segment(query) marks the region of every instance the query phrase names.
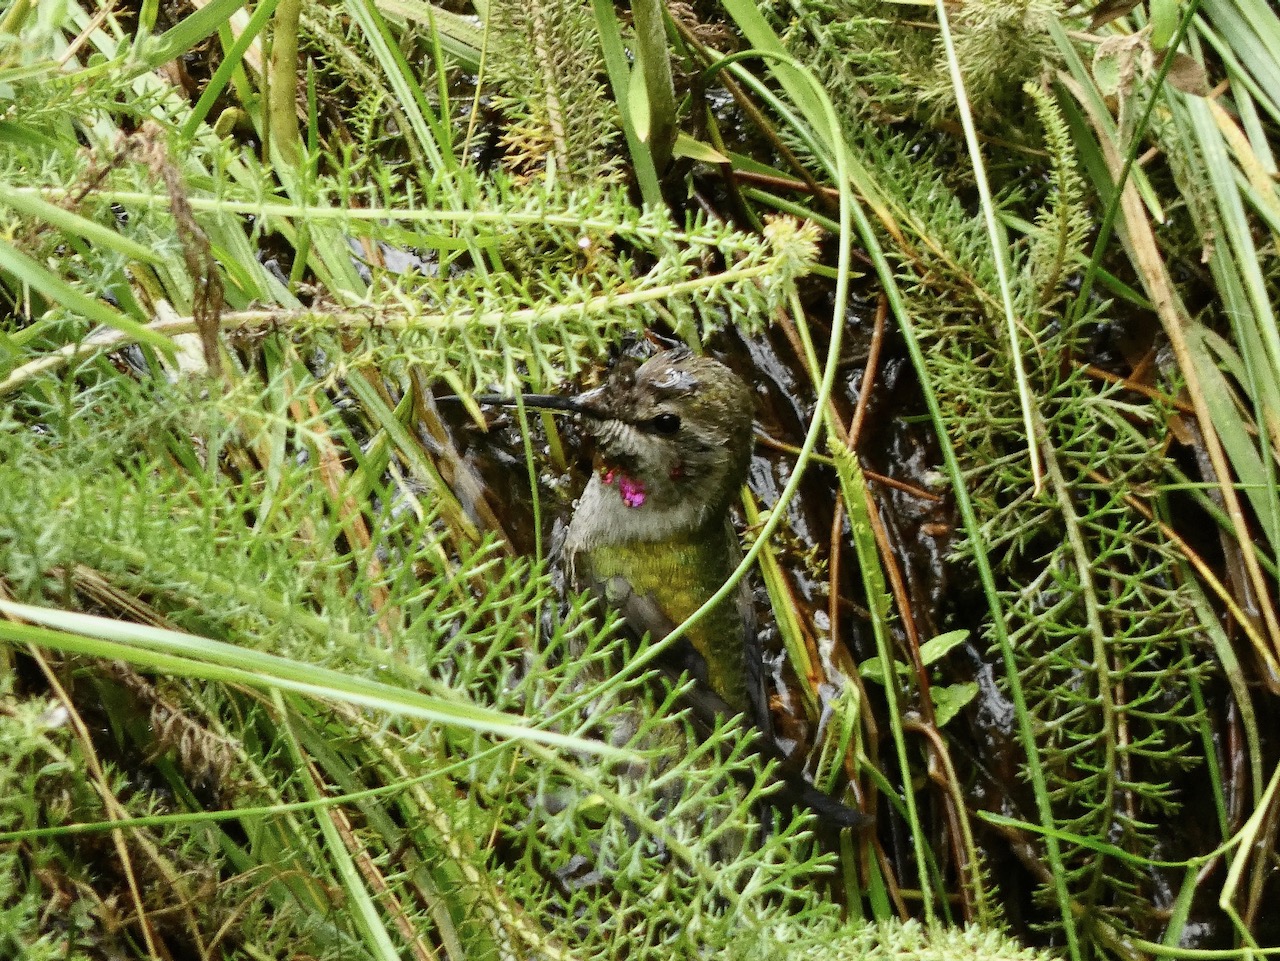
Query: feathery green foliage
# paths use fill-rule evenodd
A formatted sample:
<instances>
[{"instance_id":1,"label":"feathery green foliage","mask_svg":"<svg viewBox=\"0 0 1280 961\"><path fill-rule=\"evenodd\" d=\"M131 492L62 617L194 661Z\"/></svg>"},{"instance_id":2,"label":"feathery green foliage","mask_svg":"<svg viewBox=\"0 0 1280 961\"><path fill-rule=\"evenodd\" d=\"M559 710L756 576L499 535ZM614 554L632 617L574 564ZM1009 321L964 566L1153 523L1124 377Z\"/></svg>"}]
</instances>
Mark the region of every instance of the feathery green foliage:
<instances>
[{"instance_id":1,"label":"feathery green foliage","mask_svg":"<svg viewBox=\"0 0 1280 961\"><path fill-rule=\"evenodd\" d=\"M530 178L549 173L573 185L618 180L620 176L618 153L619 120L605 93L603 61L594 42L594 21L587 2L573 3L557 0L492 0L487 16L491 29L489 80L501 91L493 105L506 115L500 145L504 166L514 173Z\"/></svg>"},{"instance_id":2,"label":"feathery green foliage","mask_svg":"<svg viewBox=\"0 0 1280 961\"><path fill-rule=\"evenodd\" d=\"M775 0L766 7L784 28L780 33L789 51L816 70L837 103L864 123L874 123L892 115L951 118L956 102L937 28L923 15L916 17L917 5L881 3L874 0ZM1006 111L1021 109L1020 85L1040 72L1053 47L1046 26L1059 15L1057 6L1045 0L978 0L958 6L952 16L957 52L965 68L966 89L972 110L988 124L999 120Z\"/></svg>"},{"instance_id":3,"label":"feathery green foliage","mask_svg":"<svg viewBox=\"0 0 1280 961\"><path fill-rule=\"evenodd\" d=\"M137 9L69 1L11 5L0 18L0 457L0 952L36 957L776 957L1026 957L991 928L1007 922L1081 960L1267 940L1267 768L1276 747L1259 722L1280 676L1274 581L1280 510L1275 480L1276 100L1280 21L1260 0L1207 0L1174 23L1166 3L1093 25L1041 0L937 5L830 0L698 5L647 25L651 57L668 37L689 97L678 111L728 162L716 172L680 161L661 185L633 104L644 79L626 51L630 27L607 0L476 3L477 25L420 0L307 4L297 25L274 4ZM434 405L433 393L549 388L583 374L625 338L657 327L695 344L727 328L752 337L778 319L795 350L794 409L819 399L805 450L824 434L834 475L785 465L756 475L748 518L789 524L798 549L757 539L799 715L815 725L822 779L847 776L878 825L822 855L805 814L761 824L769 779L730 722L699 738L667 688L642 672L601 611L558 591L553 570L512 547L547 535L571 488L560 435L519 426L523 457ZM839 247L833 329L820 321L833 252L857 231L898 332L871 338L887 380L915 379L945 466L957 521L946 597L932 598L905 532L955 520L932 491L898 485L919 506L901 510L844 418L843 370L849 247ZM724 14L764 56L720 61L698 26ZM298 32L297 104L262 73ZM933 440L912 423L891 442L905 469L933 458ZM1219 844L1239 842L1220 888L1204 868ZM770 486L785 474L810 502L777 509ZM1221 547L1183 528L1188 516L1221 524ZM1181 92L1218 76L1231 81L1216 101ZM1113 333L1150 330L1140 363ZM839 497L828 545L805 528L828 510ZM492 489L476 467L495 455L509 470ZM952 132L968 113L981 125L965 145ZM831 575L825 620L814 573ZM927 925L862 924L917 913Z\"/></svg>"},{"instance_id":4,"label":"feathery green foliage","mask_svg":"<svg viewBox=\"0 0 1280 961\"><path fill-rule=\"evenodd\" d=\"M1197 634L1191 598L1178 587L1177 559L1147 507L1147 492L1166 474L1165 408L1135 401L1118 386L1101 385L1074 363L1103 318L1092 310L1073 323L1060 315L1064 263L1079 263L1083 225L1079 189L1051 103L1040 97L1056 136L1055 179L1024 249L1014 249L1014 293L1042 437L1036 438L1046 459L1047 489L1035 494L1016 385L997 310L998 296L980 228L956 202L938 204L937 183L915 188L903 205L923 217L918 255L904 271L903 286L951 434L960 440L959 459L980 522L981 540L1001 580L1004 615L1043 760L1048 795L1056 825L1082 837L1103 836L1138 857L1155 857L1160 836L1150 826L1178 803L1170 781L1198 761L1193 745L1200 716L1191 699L1191 684L1202 668L1191 654ZM1067 848L1061 861L1073 900L1122 924L1133 923L1150 894L1141 889L1124 896L1146 872L1140 862L1110 861L1088 848ZM975 549L965 540L960 553Z\"/></svg>"},{"instance_id":5,"label":"feathery green foliage","mask_svg":"<svg viewBox=\"0 0 1280 961\"><path fill-rule=\"evenodd\" d=\"M949 12L963 97L988 131L995 131L993 105L1020 102L1035 109L1005 114L999 140L981 147L989 165L1000 231L1014 233L1007 245L1010 270L998 270L1005 236L993 237L969 201L974 183L955 175L949 142L913 135L911 125L885 126L885 115L949 119L948 98L926 76L942 46L924 43L935 27L924 18L904 29L876 11L795 2L773 8L790 51L816 64L828 86L847 93L845 141L858 160L856 185L879 218L895 276L879 276L902 300L889 300L908 339L937 430L955 453L948 465L966 526L958 558L974 562L991 616L986 623L1008 700L985 709L996 715L1009 711L1028 763L1021 769L1030 791L993 780L976 770L980 795L1016 811L1047 835L1036 876L1042 901L1073 954L1123 952L1124 937L1157 939L1165 917L1149 910L1163 883L1151 862L1170 856L1168 818L1187 817L1186 770L1206 771L1214 789L1224 778L1213 753L1202 693L1215 669L1205 643L1214 632L1187 566L1200 560L1171 526L1164 484L1182 485L1167 426L1183 375L1218 379L1214 418L1264 527L1271 515L1271 452L1255 459L1239 420L1224 401L1220 375L1192 335L1177 367L1163 365L1159 390L1144 390L1083 362L1109 349L1111 331L1124 331L1133 307L1168 301L1167 276L1150 267L1159 252L1141 246L1127 219L1124 254L1133 259L1149 300L1088 264L1094 219L1115 193L1096 173L1120 165L1081 148L1077 86L1055 98L1042 81L1021 84L1066 64L1081 87L1087 73L1066 31L1076 26L1046 9L1003 5L1000 14L1026 14L1017 43L997 29L966 36L966 26L981 22L986 4ZM1119 157L1139 151L1144 111L1154 96L1172 99L1163 117L1208 116L1211 108L1168 88L1150 89L1158 58L1137 70L1145 34L1123 46L1133 71L1124 75ZM814 133L787 139L810 170L831 171L819 110L804 113ZM769 25L735 3L736 19L758 47L771 47ZM1267 408L1265 386L1237 363L1262 422ZM1234 300L1236 317L1265 318L1264 297ZM1214 171L1179 143L1171 166ZM1009 341L1002 302L1016 319L1022 371ZM1159 210L1148 174L1133 170L1148 209ZM1099 301L1091 285L1101 277L1126 303ZM1007 724L988 725L985 734L1014 749ZM1273 631L1251 635L1253 646L1265 660ZM1186 233L1167 238L1171 261L1183 255ZM1089 120L1101 128L1102 97L1087 100ZM1234 681L1235 700L1252 717L1249 695ZM1236 286L1227 270L1214 272L1226 295ZM1269 606L1274 584L1252 581ZM1034 410L1032 436L1025 427L1026 398ZM1033 447L1046 464L1040 477L1030 458ZM1236 670L1234 655L1216 650L1229 671ZM1253 192L1260 210L1274 188ZM1232 608L1247 629L1261 626ZM1254 149L1267 135L1255 124ZM1268 357L1262 323L1257 344Z\"/></svg>"},{"instance_id":6,"label":"feathery green foliage","mask_svg":"<svg viewBox=\"0 0 1280 961\"><path fill-rule=\"evenodd\" d=\"M743 795L724 778L731 769L749 771L728 728L676 760L603 767L536 746L389 717L186 681L146 682L129 667L72 658L58 670L99 693L100 715L125 736L121 764L150 751L168 784L110 789L129 798L132 815L161 813L171 792L255 811L239 818L248 840L212 821L127 831L127 847L147 871L141 886L145 905L162 901L170 856L153 852L176 845L204 863L220 848L229 865L259 862L270 849L281 878L247 876L244 888L203 906L194 898L182 921L205 947L238 896L251 911L271 911L282 920L246 946L269 955L290 949L336 958L362 934L355 916L334 913L333 892L308 888L312 867L335 863L306 824L334 816L328 808L289 811L281 806L320 799L320 783L346 794L384 787L355 803L364 825L353 835L360 854L388 886L381 896L412 921L410 943L447 935L442 917L452 917L467 944L569 937L588 907L602 917L636 900L631 933L650 929L655 946L675 936L690 948L727 938L726 898L745 916L764 914L776 897L796 897L822 869L794 855L801 823L775 832L732 864L713 868L709 856L721 833L747 823L762 783ZM334 414L284 435L273 470L236 480L215 469L175 469L170 454L190 431L205 438L213 464L271 446L275 426L231 396L203 401L163 385L148 391L108 384L65 430L37 436L11 420L5 423L0 552L13 591L26 600L154 621L172 629L284 657L305 684L327 667L468 703L527 715L569 733L607 729L650 690L637 680L609 692L599 666L618 657L616 646L576 603L548 634L529 633L555 599L547 576L524 561L460 541L406 489L380 488L354 518L314 475L323 433L342 429ZM602 875L591 888L554 880L584 858ZM563 897L564 932L548 916L522 923L524 911ZM43 805L29 805L6 829L20 831L51 823ZM654 728L682 727L650 704L636 745ZM281 398L288 407L305 402L319 389L312 381ZM114 816L96 804L63 821L105 821ZM674 870L686 879L655 899L654 882ZM69 942L87 946L106 935L95 922ZM425 897L449 908L441 918L412 907ZM68 850L70 876L93 868ZM357 550L351 540L362 522L371 538ZM131 425L94 443L108 425ZM706 930L681 923L706 914ZM655 823L657 798L672 807ZM603 950L614 930L600 927Z\"/></svg>"}]
</instances>

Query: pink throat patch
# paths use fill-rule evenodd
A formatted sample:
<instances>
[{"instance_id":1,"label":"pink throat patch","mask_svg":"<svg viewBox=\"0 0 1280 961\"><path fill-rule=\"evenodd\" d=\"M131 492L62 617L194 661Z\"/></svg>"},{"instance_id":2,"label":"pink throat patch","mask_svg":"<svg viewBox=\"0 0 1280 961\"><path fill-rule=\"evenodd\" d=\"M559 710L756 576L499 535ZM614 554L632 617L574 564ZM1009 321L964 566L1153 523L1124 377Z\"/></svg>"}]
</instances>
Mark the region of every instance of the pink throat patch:
<instances>
[{"instance_id":1,"label":"pink throat patch","mask_svg":"<svg viewBox=\"0 0 1280 961\"><path fill-rule=\"evenodd\" d=\"M647 496L643 484L615 469L611 468L604 472L601 478L604 484L617 487L624 504L631 508L638 508L644 504Z\"/></svg>"}]
</instances>

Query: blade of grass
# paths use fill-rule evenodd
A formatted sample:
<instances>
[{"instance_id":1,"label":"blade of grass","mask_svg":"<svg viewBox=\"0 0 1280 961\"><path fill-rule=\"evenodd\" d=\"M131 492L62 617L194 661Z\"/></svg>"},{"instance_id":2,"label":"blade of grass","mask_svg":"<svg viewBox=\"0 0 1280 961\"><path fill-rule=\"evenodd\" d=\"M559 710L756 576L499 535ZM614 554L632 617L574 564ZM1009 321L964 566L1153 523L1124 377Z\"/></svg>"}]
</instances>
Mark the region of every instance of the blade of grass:
<instances>
[{"instance_id":1,"label":"blade of grass","mask_svg":"<svg viewBox=\"0 0 1280 961\"><path fill-rule=\"evenodd\" d=\"M592 7L595 17L607 74L618 108L625 138L637 181L644 203L657 208L663 204L662 192L655 162L648 146L636 129L630 100L631 67L612 0L592 0Z\"/></svg>"},{"instance_id":2,"label":"blade of grass","mask_svg":"<svg viewBox=\"0 0 1280 961\"><path fill-rule=\"evenodd\" d=\"M207 638L100 617L0 600L0 612L32 623L0 622L0 639L108 659L117 659L182 676L197 677L262 689L279 688L321 698L343 701L372 709L408 715L436 723L453 724L506 737L525 738L573 750L617 756L628 753L608 745L530 727L522 720L485 708L401 688Z\"/></svg>"},{"instance_id":3,"label":"blade of grass","mask_svg":"<svg viewBox=\"0 0 1280 961\"><path fill-rule=\"evenodd\" d=\"M970 109L958 58L956 53L945 2L936 0L935 7L952 85L969 155L973 177L979 193L980 203L994 265L1005 319L1007 343L1016 380L1035 491L1037 496L1044 488L1044 468L1038 440L1037 417L1022 355L1018 319L1015 315L1007 258L1008 240L999 223L985 168L980 145Z\"/></svg>"}]
</instances>

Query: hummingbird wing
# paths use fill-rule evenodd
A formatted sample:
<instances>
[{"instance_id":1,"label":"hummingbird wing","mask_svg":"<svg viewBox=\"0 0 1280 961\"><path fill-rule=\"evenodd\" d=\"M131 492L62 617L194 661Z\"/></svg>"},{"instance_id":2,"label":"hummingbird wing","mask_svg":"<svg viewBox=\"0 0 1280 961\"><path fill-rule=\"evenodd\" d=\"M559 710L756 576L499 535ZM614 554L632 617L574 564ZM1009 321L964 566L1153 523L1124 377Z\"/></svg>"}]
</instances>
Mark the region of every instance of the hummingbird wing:
<instances>
[{"instance_id":1,"label":"hummingbird wing","mask_svg":"<svg viewBox=\"0 0 1280 961\"><path fill-rule=\"evenodd\" d=\"M765 685L764 658L762 639L759 633L752 591L748 577L740 581L734 602L737 606L743 634L746 692L750 701L754 721L767 740L772 742L774 738L772 722ZM730 545L729 567L734 570L740 564L743 556L736 531L730 521L727 525Z\"/></svg>"},{"instance_id":2,"label":"hummingbird wing","mask_svg":"<svg viewBox=\"0 0 1280 961\"><path fill-rule=\"evenodd\" d=\"M684 637L677 640L664 655L663 666L675 673L686 672L697 681L700 689L712 691L725 714L746 713L749 720L770 740L773 734L764 681L763 649L756 628L750 586L744 579L736 595ZM671 615L675 579L659 579L660 589L636 587L637 577L598 573L593 567L590 553L583 551L569 557L570 580L578 589L591 591L607 606L619 612L637 640L647 633L654 641L667 637L680 623ZM712 572L704 584L679 598L678 609L688 615L715 592L743 557L733 527L726 521L725 534L728 550L721 556L724 573ZM736 678L730 690L718 690L715 681L718 672L709 666L704 651L717 650L738 664L736 668L718 675ZM706 634L718 635L709 643Z\"/></svg>"},{"instance_id":3,"label":"hummingbird wing","mask_svg":"<svg viewBox=\"0 0 1280 961\"><path fill-rule=\"evenodd\" d=\"M602 580L593 580L589 584L590 589L608 605L618 611L637 640L647 633L653 640L661 640L674 631L677 626L658 603L652 592L638 593L624 577L615 576ZM704 658L687 638L680 638L666 651L662 665L674 674L685 672L703 688L709 688L710 682L708 666Z\"/></svg>"}]
</instances>

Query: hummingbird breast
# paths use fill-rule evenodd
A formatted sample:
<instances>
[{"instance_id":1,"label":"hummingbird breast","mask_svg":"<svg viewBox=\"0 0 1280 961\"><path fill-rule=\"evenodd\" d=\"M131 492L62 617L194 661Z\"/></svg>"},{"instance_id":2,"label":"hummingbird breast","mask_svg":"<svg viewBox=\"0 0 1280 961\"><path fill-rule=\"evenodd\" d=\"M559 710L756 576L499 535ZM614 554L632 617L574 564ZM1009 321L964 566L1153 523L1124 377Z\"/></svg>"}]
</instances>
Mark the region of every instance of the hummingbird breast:
<instances>
[{"instance_id":1,"label":"hummingbird breast","mask_svg":"<svg viewBox=\"0 0 1280 961\"><path fill-rule=\"evenodd\" d=\"M618 611L637 638L647 633L654 640L662 639L694 613L721 588L742 558L737 536L723 511L710 517L686 510L662 510L660 506L626 507L620 493L597 476L589 484L570 525L564 546L575 588L591 591L606 605ZM688 647L670 659L678 669L686 669L735 711L745 712L758 727L769 730L760 656L752 621L749 589L744 582L738 596L718 605L687 631Z\"/></svg>"}]
</instances>

